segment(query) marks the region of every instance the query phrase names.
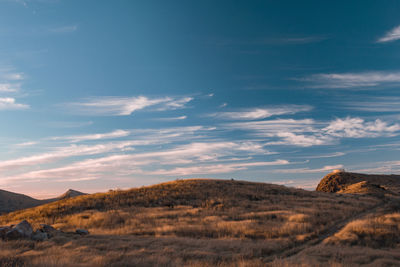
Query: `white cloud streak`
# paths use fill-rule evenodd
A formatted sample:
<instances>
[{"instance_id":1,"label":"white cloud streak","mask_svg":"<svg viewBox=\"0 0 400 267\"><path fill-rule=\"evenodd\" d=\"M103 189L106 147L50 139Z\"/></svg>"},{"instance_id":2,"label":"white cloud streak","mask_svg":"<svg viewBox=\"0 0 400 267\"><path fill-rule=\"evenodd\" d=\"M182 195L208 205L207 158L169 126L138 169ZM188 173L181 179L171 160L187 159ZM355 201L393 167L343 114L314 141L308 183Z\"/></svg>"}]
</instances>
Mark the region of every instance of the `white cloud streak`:
<instances>
[{"instance_id":1,"label":"white cloud streak","mask_svg":"<svg viewBox=\"0 0 400 267\"><path fill-rule=\"evenodd\" d=\"M163 121L178 121L187 119L187 116L183 115L185 116L172 117L166 118L159 118L156 120Z\"/></svg>"},{"instance_id":2,"label":"white cloud streak","mask_svg":"<svg viewBox=\"0 0 400 267\"><path fill-rule=\"evenodd\" d=\"M231 163L217 164L214 163L228 156L256 154L270 154L260 144L248 142L239 143L235 142L213 142L201 143L197 142L178 146L168 149L160 151L111 155L93 159L88 159L80 161L61 167L30 171L17 175L7 177L2 181L45 179L59 179L57 178L69 179L79 177L104 177L104 175L111 174L115 177L134 174L149 175L156 175L156 166L169 166L197 164L201 164L204 173L207 169L209 173L215 166L220 167L226 164L225 171L232 170L238 170L255 166L283 165L289 162L282 160L270 162ZM65 157L88 155L92 155L112 151L117 151L127 148L132 145L136 145L138 141L126 141L126 142L103 144L105 145L85 146L79 146L75 145L61 148L52 152L13 160L0 162L0 170L11 170L17 167L41 164ZM175 167L182 172L186 169L188 172L193 166ZM151 167L151 170L145 171L146 167ZM222 169L214 171L218 174ZM212 167L205 167L207 166L211 163ZM160 169L160 173L164 170Z\"/></svg>"},{"instance_id":3,"label":"white cloud streak","mask_svg":"<svg viewBox=\"0 0 400 267\"><path fill-rule=\"evenodd\" d=\"M400 130L400 125L396 123L391 125L378 119L374 121L366 122L360 118L354 118L348 117L344 119L337 119L333 121L326 127L322 131L331 136L337 137L354 138L376 137L383 136L393 136L397 135Z\"/></svg>"},{"instance_id":4,"label":"white cloud streak","mask_svg":"<svg viewBox=\"0 0 400 267\"><path fill-rule=\"evenodd\" d=\"M369 112L393 112L391 113L397 112L395 113L400 112L400 97L392 96L390 97L382 97L368 98L363 101L345 101L343 102L343 106L347 109L351 110L355 110Z\"/></svg>"},{"instance_id":5,"label":"white cloud streak","mask_svg":"<svg viewBox=\"0 0 400 267\"><path fill-rule=\"evenodd\" d=\"M220 112L211 115L223 119L238 120L254 120L267 118L272 116L281 115L294 114L300 112L310 111L313 107L305 105L304 106L296 105L287 106L268 108L257 108L247 109L239 111L225 112Z\"/></svg>"},{"instance_id":6,"label":"white cloud streak","mask_svg":"<svg viewBox=\"0 0 400 267\"><path fill-rule=\"evenodd\" d=\"M392 124L378 119L374 121L366 121L357 117L348 117L343 119L339 118L329 122L317 122L311 119L296 120L292 119L281 119L260 121L242 122L229 123L223 126L230 130L240 130L248 132L252 135L259 138L274 138L279 139L276 141L272 140L266 143L266 145L291 145L303 147L332 144L336 142L341 138L363 138L384 137L397 136L400 131L400 125L396 123Z\"/></svg>"},{"instance_id":7,"label":"white cloud streak","mask_svg":"<svg viewBox=\"0 0 400 267\"><path fill-rule=\"evenodd\" d=\"M348 73L337 73L315 74L305 78L299 79L300 81L309 82L311 88L347 88L376 87L381 86L379 87L398 85L400 84L400 72L396 71L395 72L383 71L370 71L372 72Z\"/></svg>"},{"instance_id":8,"label":"white cloud streak","mask_svg":"<svg viewBox=\"0 0 400 267\"><path fill-rule=\"evenodd\" d=\"M20 167L23 167L48 163L57 160L70 157L77 156L93 155L105 153L115 150L123 150L137 144L137 141L126 141L124 142L120 142L101 144L93 145L89 146L87 145L72 145L65 147L61 147L57 148L50 152L35 155L31 156L23 157L11 160L0 161L0 171L7 171L16 169Z\"/></svg>"},{"instance_id":9,"label":"white cloud streak","mask_svg":"<svg viewBox=\"0 0 400 267\"><path fill-rule=\"evenodd\" d=\"M0 97L0 110L21 110L28 109L30 105L17 103L16 102L15 98L9 97Z\"/></svg>"},{"instance_id":10,"label":"white cloud streak","mask_svg":"<svg viewBox=\"0 0 400 267\"><path fill-rule=\"evenodd\" d=\"M377 40L378 43L383 43L395 41L400 39L400 26L397 26L388 32L382 37Z\"/></svg>"},{"instance_id":11,"label":"white cloud streak","mask_svg":"<svg viewBox=\"0 0 400 267\"><path fill-rule=\"evenodd\" d=\"M342 169L343 167L343 165L339 164L338 165L328 166L323 166L325 167L315 169L305 168L287 169L283 169L273 170L273 172L278 173L323 173L337 169Z\"/></svg>"},{"instance_id":12,"label":"white cloud streak","mask_svg":"<svg viewBox=\"0 0 400 267\"><path fill-rule=\"evenodd\" d=\"M154 107L158 110L170 110L184 108L186 104L194 98L189 97L179 98L163 97L165 98L153 98L153 99L143 96L139 96L135 97L97 97L80 102L65 104L74 111L82 115L114 116L125 116L130 115L134 112L140 110L150 107Z\"/></svg>"},{"instance_id":13,"label":"white cloud streak","mask_svg":"<svg viewBox=\"0 0 400 267\"><path fill-rule=\"evenodd\" d=\"M56 140L66 140L72 142L92 141L95 140L112 139L124 137L129 136L131 132L126 130L117 130L107 133L100 133L94 134L80 135L68 136L58 137L54 137L51 139Z\"/></svg>"},{"instance_id":14,"label":"white cloud streak","mask_svg":"<svg viewBox=\"0 0 400 267\"><path fill-rule=\"evenodd\" d=\"M275 160L277 161L263 162L237 163L223 164L218 164L201 166L181 167L175 168L168 170L162 169L154 171L149 172L149 174L156 175L179 176L183 176L203 174L207 174L228 173L242 170L246 170L250 167L265 166L269 166L286 165L290 163L286 160Z\"/></svg>"},{"instance_id":15,"label":"white cloud streak","mask_svg":"<svg viewBox=\"0 0 400 267\"><path fill-rule=\"evenodd\" d=\"M25 142L14 145L17 147L24 147L33 146L37 144L38 144L38 142L32 141L27 141L29 142Z\"/></svg>"},{"instance_id":16,"label":"white cloud streak","mask_svg":"<svg viewBox=\"0 0 400 267\"><path fill-rule=\"evenodd\" d=\"M19 91L20 89L20 84L3 83L1 83L0 86L0 93L14 93Z\"/></svg>"}]
</instances>

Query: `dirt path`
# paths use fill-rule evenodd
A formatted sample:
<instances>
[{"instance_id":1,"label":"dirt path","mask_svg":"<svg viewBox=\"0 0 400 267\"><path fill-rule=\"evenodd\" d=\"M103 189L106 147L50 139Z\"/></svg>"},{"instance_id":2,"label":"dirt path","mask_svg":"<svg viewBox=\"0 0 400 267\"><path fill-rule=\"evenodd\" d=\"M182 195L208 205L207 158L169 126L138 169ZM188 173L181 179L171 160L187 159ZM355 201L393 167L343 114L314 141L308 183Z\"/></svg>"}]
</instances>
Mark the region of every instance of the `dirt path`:
<instances>
[{"instance_id":1,"label":"dirt path","mask_svg":"<svg viewBox=\"0 0 400 267\"><path fill-rule=\"evenodd\" d=\"M262 260L266 263L269 263L276 259L287 259L291 258L295 256L304 250L309 248L315 246L319 245L322 241L331 236L332 236L338 232L345 226L350 222L361 218L371 213L375 213L377 210L389 205L392 201L386 199L380 203L370 208L338 222L333 226L327 229L321 234L319 236L304 243L299 244L287 249L267 257Z\"/></svg>"}]
</instances>

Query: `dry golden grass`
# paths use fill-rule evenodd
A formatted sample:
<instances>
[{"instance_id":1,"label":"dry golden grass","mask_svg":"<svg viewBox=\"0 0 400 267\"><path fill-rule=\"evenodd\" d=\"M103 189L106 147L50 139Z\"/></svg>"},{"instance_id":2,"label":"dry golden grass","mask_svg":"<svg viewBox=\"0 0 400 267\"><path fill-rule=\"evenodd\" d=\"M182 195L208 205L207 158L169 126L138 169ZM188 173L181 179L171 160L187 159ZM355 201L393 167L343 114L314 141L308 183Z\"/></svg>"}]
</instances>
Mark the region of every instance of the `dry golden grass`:
<instances>
[{"instance_id":1,"label":"dry golden grass","mask_svg":"<svg viewBox=\"0 0 400 267\"><path fill-rule=\"evenodd\" d=\"M317 246L306 249L294 257L287 259L278 259L272 262L269 266L278 267L287 267L291 266L295 267L312 266L318 267L333 266L337 267L341 266L345 267L362 266L376 267L379 266L400 266L400 245L393 248L374 248L362 246L355 246L333 245L322 244Z\"/></svg>"},{"instance_id":2,"label":"dry golden grass","mask_svg":"<svg viewBox=\"0 0 400 267\"><path fill-rule=\"evenodd\" d=\"M68 234L59 235L45 242L17 241L0 243L0 263L7 261L22 265L38 266L265 266L264 258L305 242L322 234L338 222L380 203L381 199L370 196L341 195L306 191L275 185L237 181L201 180L183 180L142 188L82 196L0 216L0 225L15 223L27 218L35 227L42 223L47 223L65 231L72 231L77 228L88 229L92 234L84 238Z\"/></svg>"},{"instance_id":3,"label":"dry golden grass","mask_svg":"<svg viewBox=\"0 0 400 267\"><path fill-rule=\"evenodd\" d=\"M400 213L392 213L390 214L386 214L379 216L375 216L354 221L348 224L339 232L330 238L326 240L326 243L331 244L339 244L360 245L378 248L387 247L394 247L398 245L400 241Z\"/></svg>"}]
</instances>

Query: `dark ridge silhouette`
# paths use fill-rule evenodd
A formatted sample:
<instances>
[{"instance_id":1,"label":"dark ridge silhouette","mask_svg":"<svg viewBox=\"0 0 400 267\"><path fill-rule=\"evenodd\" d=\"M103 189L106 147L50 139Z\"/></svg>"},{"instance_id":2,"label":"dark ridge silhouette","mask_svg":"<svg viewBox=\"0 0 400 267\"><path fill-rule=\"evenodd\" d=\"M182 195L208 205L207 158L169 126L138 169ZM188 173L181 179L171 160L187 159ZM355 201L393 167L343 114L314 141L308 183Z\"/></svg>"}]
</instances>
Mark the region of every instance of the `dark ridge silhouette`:
<instances>
[{"instance_id":1,"label":"dark ridge silhouette","mask_svg":"<svg viewBox=\"0 0 400 267\"><path fill-rule=\"evenodd\" d=\"M30 197L26 195L7 191L0 189L0 214L6 213L19 210L30 208L57 201L71 198L83 195L87 194L74 190L70 189L60 196L56 198L48 199L41 200Z\"/></svg>"},{"instance_id":2,"label":"dark ridge silhouette","mask_svg":"<svg viewBox=\"0 0 400 267\"><path fill-rule=\"evenodd\" d=\"M44 204L49 202L43 200L38 200L28 196L3 190L0 190L0 214L22 209L30 208Z\"/></svg>"}]
</instances>

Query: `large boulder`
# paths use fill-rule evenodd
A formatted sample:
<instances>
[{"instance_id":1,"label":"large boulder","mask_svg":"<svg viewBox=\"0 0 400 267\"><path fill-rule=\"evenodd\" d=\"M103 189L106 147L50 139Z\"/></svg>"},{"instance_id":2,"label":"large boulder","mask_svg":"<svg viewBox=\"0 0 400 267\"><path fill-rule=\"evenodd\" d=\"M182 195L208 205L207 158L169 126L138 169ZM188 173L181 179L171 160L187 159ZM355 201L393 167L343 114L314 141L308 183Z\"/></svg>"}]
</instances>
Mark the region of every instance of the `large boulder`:
<instances>
[{"instance_id":1,"label":"large boulder","mask_svg":"<svg viewBox=\"0 0 400 267\"><path fill-rule=\"evenodd\" d=\"M45 224L40 224L41 228L39 230L42 232L46 233L47 237L50 238L55 236L61 232L62 231L57 230L53 227L49 225Z\"/></svg>"},{"instance_id":2,"label":"large boulder","mask_svg":"<svg viewBox=\"0 0 400 267\"><path fill-rule=\"evenodd\" d=\"M5 239L15 239L26 238L30 238L33 232L32 226L25 220L18 224L13 228L6 233L5 235Z\"/></svg>"}]
</instances>

